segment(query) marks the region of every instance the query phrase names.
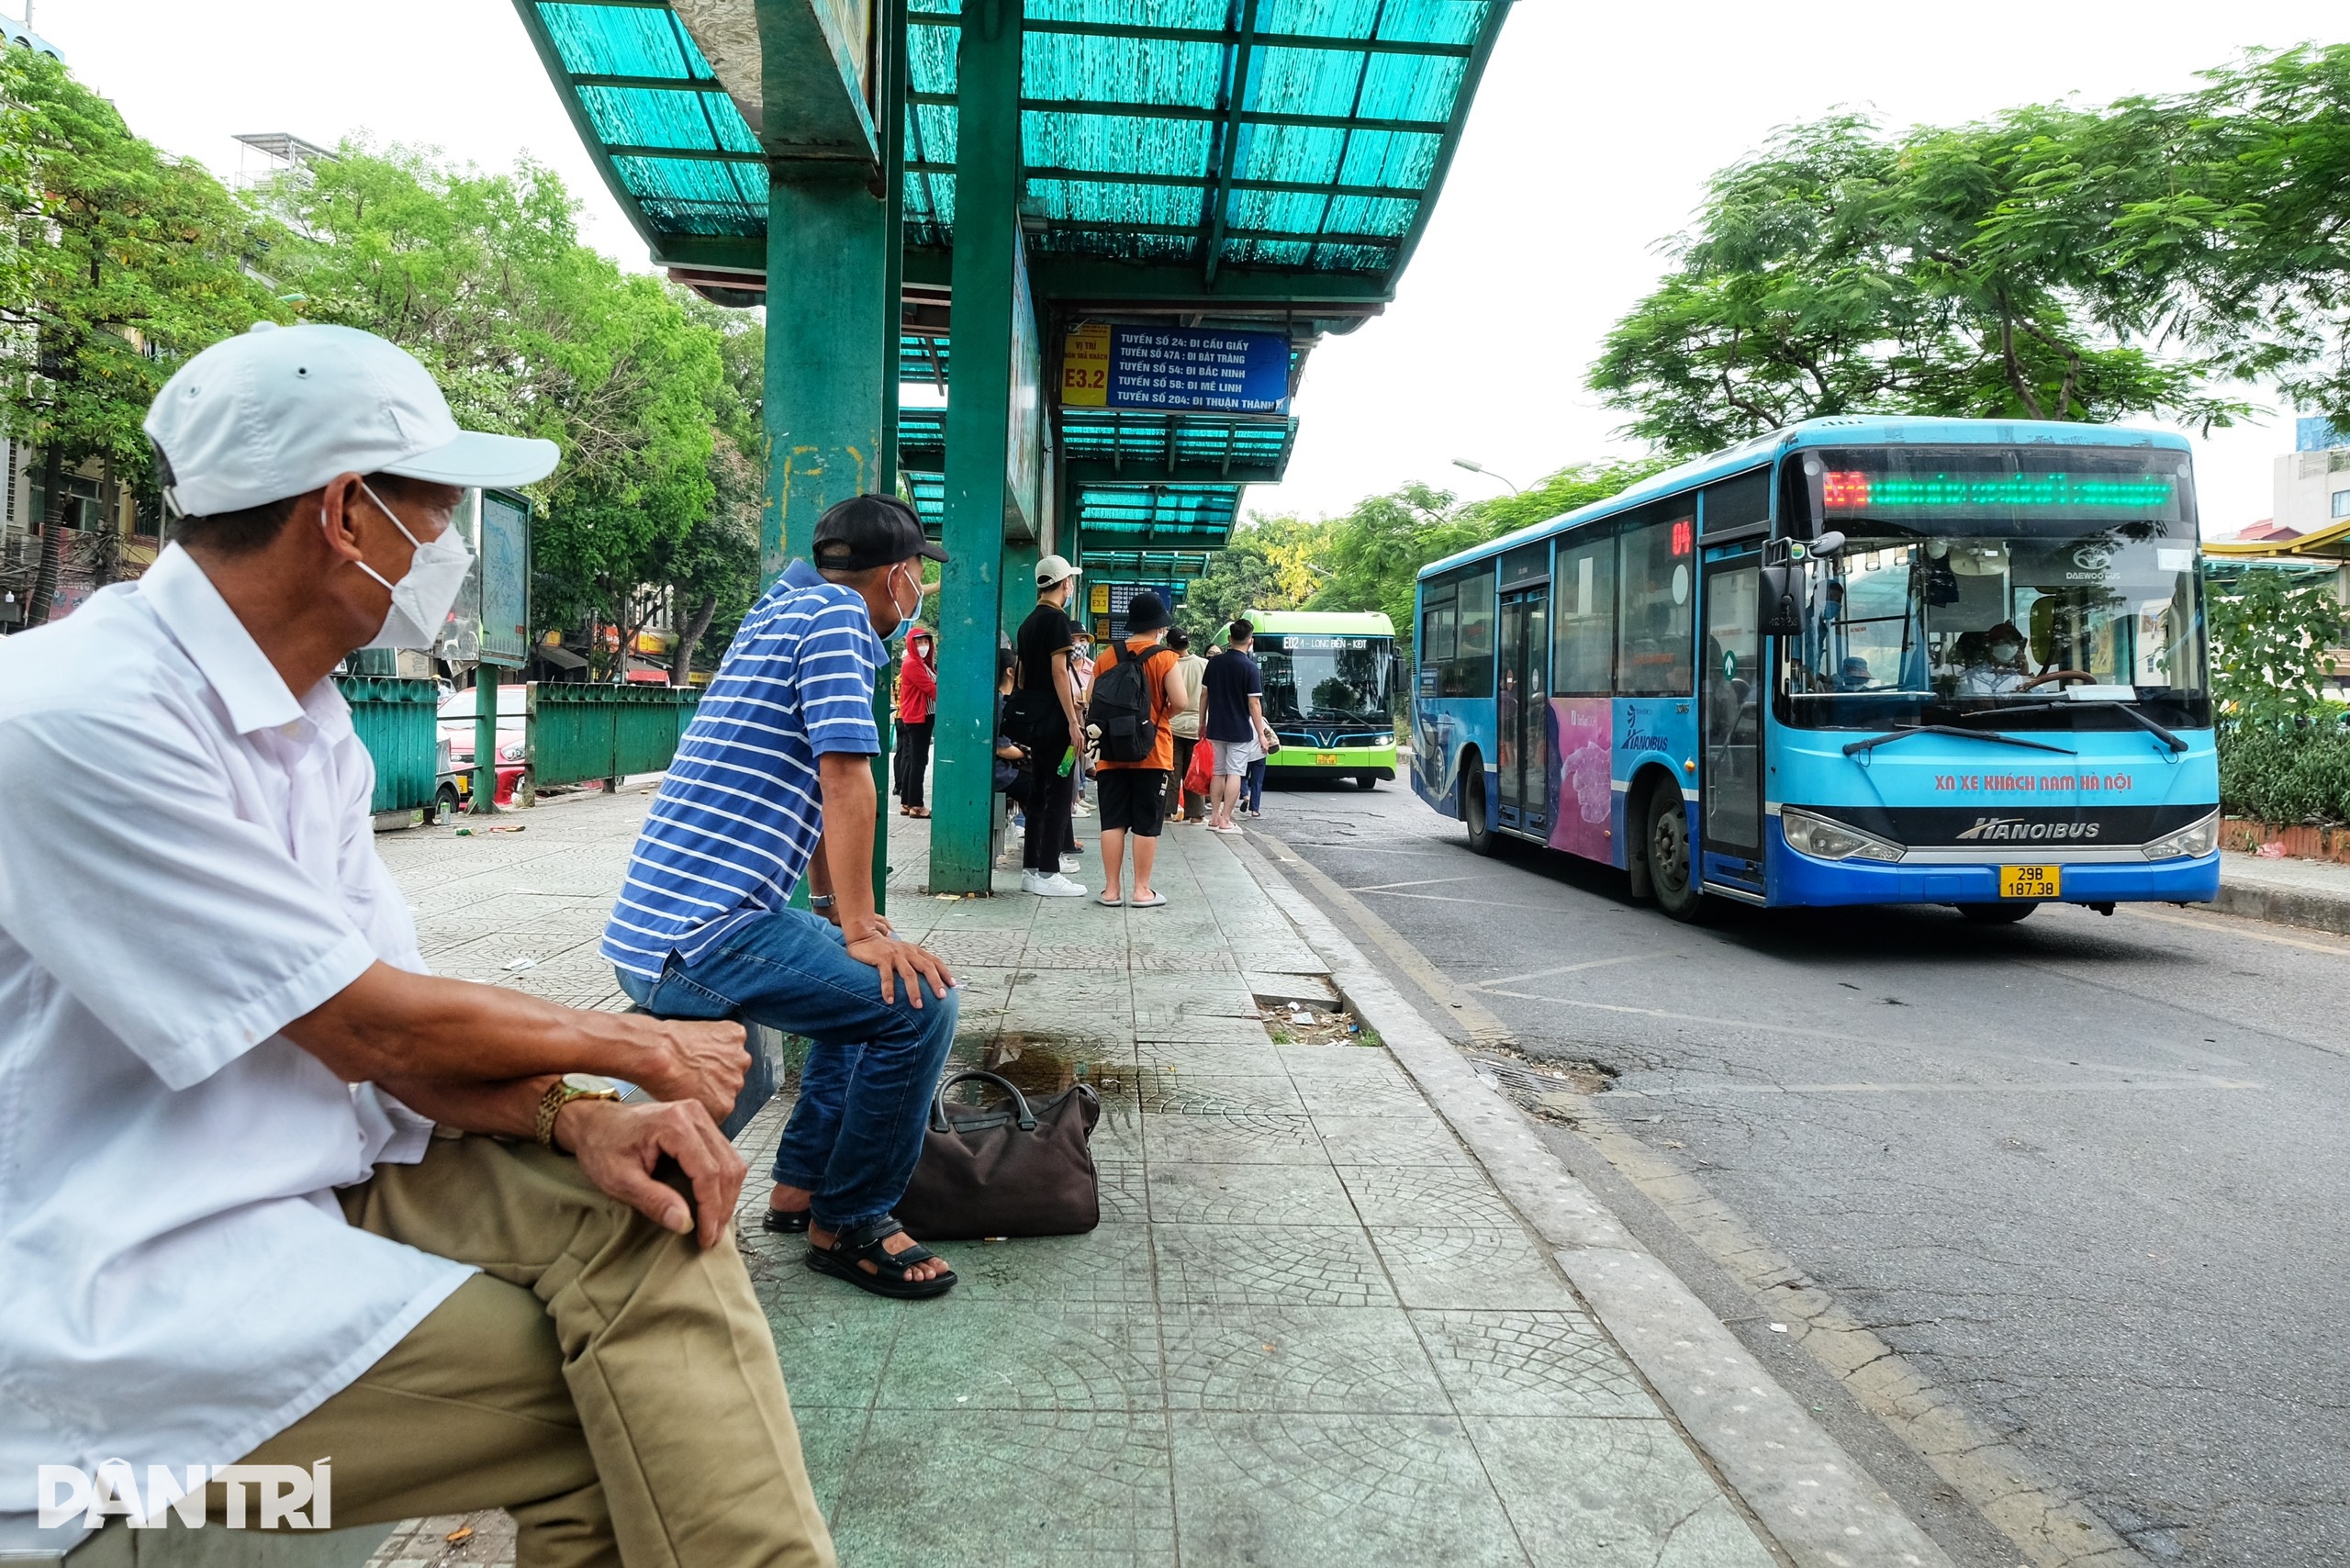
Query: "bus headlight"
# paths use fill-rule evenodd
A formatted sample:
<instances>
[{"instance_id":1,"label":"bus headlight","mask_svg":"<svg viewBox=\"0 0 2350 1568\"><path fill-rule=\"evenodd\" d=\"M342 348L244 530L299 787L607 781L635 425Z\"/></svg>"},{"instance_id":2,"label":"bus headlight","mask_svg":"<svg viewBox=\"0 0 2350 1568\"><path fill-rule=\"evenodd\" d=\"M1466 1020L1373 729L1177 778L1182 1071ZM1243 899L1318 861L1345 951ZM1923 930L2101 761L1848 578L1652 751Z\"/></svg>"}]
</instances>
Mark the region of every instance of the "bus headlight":
<instances>
[{"instance_id":1,"label":"bus headlight","mask_svg":"<svg viewBox=\"0 0 2350 1568\"><path fill-rule=\"evenodd\" d=\"M1903 846L1835 821L1794 809L1784 809L1781 815L1783 834L1788 845L1798 852L1820 859L1837 861L1856 858L1889 862L1901 861L1905 853Z\"/></svg>"},{"instance_id":2,"label":"bus headlight","mask_svg":"<svg viewBox=\"0 0 2350 1568\"><path fill-rule=\"evenodd\" d=\"M2145 845L2143 853L2150 861L2177 857L2200 857L2210 854L2217 846L2221 814L2215 811L2188 827Z\"/></svg>"},{"instance_id":3,"label":"bus headlight","mask_svg":"<svg viewBox=\"0 0 2350 1568\"><path fill-rule=\"evenodd\" d=\"M1372 739L1372 746L1381 748L1392 746L1396 743L1393 732L1377 734Z\"/></svg>"}]
</instances>

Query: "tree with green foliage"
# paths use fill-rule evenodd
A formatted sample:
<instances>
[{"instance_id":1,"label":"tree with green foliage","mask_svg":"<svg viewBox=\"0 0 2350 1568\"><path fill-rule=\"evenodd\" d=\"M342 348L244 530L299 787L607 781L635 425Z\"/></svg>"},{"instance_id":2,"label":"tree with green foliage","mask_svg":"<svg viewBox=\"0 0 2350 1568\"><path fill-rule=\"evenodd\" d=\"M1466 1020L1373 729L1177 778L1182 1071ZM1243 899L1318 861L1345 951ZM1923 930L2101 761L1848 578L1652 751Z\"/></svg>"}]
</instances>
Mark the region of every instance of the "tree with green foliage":
<instances>
[{"instance_id":1,"label":"tree with green foliage","mask_svg":"<svg viewBox=\"0 0 2350 1568\"><path fill-rule=\"evenodd\" d=\"M719 333L691 315L680 292L657 278L629 274L576 240L575 201L551 170L525 162L509 174L453 168L417 150L352 144L274 183L262 200L289 232L280 267L302 293L305 317L364 327L408 347L440 380L464 423L556 441L564 464L544 486L533 535L536 612L541 624L611 626L624 650L681 584L688 596L709 597L727 541L693 541L717 498L712 465L716 427L730 413ZM589 651L599 674L621 675L625 658L608 660L599 638Z\"/></svg>"},{"instance_id":2,"label":"tree with green foliage","mask_svg":"<svg viewBox=\"0 0 2350 1568\"><path fill-rule=\"evenodd\" d=\"M151 455L140 425L155 393L183 358L260 319L281 319L286 312L249 263L263 236L226 190L197 164L170 158L130 132L113 106L81 84L57 60L25 48L0 48L0 206L11 219L0 232L0 424L41 453L40 485L45 502L41 553L28 599L27 624L47 620L59 578L68 473L95 459L111 478L139 489L154 488Z\"/></svg>"},{"instance_id":3,"label":"tree with green foliage","mask_svg":"<svg viewBox=\"0 0 2350 1568\"><path fill-rule=\"evenodd\" d=\"M2123 178L2098 202L2052 203L2035 198L2055 159L2102 151L2109 129L2094 111L2026 107L1981 124L1886 137L1865 118L1846 114L1782 131L1762 152L1714 176L1695 230L1671 247L1678 266L1612 330L1588 384L1631 418L1627 431L1675 455L1708 451L1815 416L1879 413L2098 420L2149 412L2209 426L2230 423L2244 406L2203 388L2207 360L2157 355L2143 342L2144 299L2093 286L2108 268L2114 207L2135 185ZM2143 159L2146 138L2140 127L2123 140Z\"/></svg>"},{"instance_id":4,"label":"tree with green foliage","mask_svg":"<svg viewBox=\"0 0 2350 1568\"><path fill-rule=\"evenodd\" d=\"M2333 573L2305 576L2273 567L2251 566L2223 588L2217 586L2207 595L2211 692L2227 723L2259 729L2285 729L2333 710L2325 694L2333 651L2350 642L2350 614L2336 598Z\"/></svg>"}]
</instances>

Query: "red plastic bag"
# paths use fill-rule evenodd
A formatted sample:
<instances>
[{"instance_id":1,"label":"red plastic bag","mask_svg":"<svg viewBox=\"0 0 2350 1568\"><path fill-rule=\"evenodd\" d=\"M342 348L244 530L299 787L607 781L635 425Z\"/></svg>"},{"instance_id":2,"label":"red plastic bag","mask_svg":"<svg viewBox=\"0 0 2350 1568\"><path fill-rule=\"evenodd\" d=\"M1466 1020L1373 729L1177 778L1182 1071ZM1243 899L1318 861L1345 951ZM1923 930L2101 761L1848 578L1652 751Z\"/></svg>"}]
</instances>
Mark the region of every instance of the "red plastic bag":
<instances>
[{"instance_id":1,"label":"red plastic bag","mask_svg":"<svg viewBox=\"0 0 2350 1568\"><path fill-rule=\"evenodd\" d=\"M1181 788L1189 793L1204 797L1209 793L1213 780L1214 743L1203 738L1195 744Z\"/></svg>"}]
</instances>

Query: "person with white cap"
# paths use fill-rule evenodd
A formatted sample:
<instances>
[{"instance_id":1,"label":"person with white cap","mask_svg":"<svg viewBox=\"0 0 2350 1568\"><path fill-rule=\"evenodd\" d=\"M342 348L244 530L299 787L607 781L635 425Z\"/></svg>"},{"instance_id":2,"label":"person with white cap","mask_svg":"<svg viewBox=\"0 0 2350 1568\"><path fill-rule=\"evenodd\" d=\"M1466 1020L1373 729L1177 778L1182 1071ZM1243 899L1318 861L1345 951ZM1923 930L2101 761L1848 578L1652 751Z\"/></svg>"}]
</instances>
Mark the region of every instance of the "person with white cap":
<instances>
[{"instance_id":1,"label":"person with white cap","mask_svg":"<svg viewBox=\"0 0 2350 1568\"><path fill-rule=\"evenodd\" d=\"M1071 799L1087 745L1072 658L1075 638L1068 608L1080 570L1058 554L1044 555L1034 571L1038 602L1014 635L1018 686L1007 719L1013 738L1028 746L1035 760L1035 793L1024 805L1025 822L1022 890L1044 897L1083 897L1088 890L1063 873L1061 857L1069 842Z\"/></svg>"},{"instance_id":2,"label":"person with white cap","mask_svg":"<svg viewBox=\"0 0 2350 1568\"><path fill-rule=\"evenodd\" d=\"M554 443L460 431L425 368L390 342L353 329L311 325L243 334L197 353L168 380L147 418L174 537L140 580L103 589L67 620L0 644L0 1515L34 1510L38 1466L325 1464L336 1527L502 1505L517 1518L523 1562L831 1564L767 1329L731 1233L744 1164L717 1130L748 1069L741 1027L584 1012L425 972L408 910L372 843L373 767L330 673L355 647L431 645L470 565L452 520L467 487L535 482L558 462ZM621 1103L613 1077L642 1086L653 1103Z\"/></svg>"}]
</instances>

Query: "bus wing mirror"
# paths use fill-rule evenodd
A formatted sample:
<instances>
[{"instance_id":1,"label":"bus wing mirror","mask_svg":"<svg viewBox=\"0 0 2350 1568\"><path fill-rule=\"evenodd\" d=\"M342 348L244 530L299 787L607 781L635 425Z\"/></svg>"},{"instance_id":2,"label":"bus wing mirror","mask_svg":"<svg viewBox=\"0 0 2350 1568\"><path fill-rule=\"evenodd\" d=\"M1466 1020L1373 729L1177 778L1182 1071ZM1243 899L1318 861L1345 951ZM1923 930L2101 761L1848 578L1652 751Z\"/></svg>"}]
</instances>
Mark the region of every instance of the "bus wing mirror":
<instances>
[{"instance_id":1,"label":"bus wing mirror","mask_svg":"<svg viewBox=\"0 0 2350 1568\"><path fill-rule=\"evenodd\" d=\"M1807 621L1807 579L1803 568L1791 565L1777 565L1760 567L1760 603L1761 622L1759 632L1764 635L1795 636L1804 633Z\"/></svg>"}]
</instances>

